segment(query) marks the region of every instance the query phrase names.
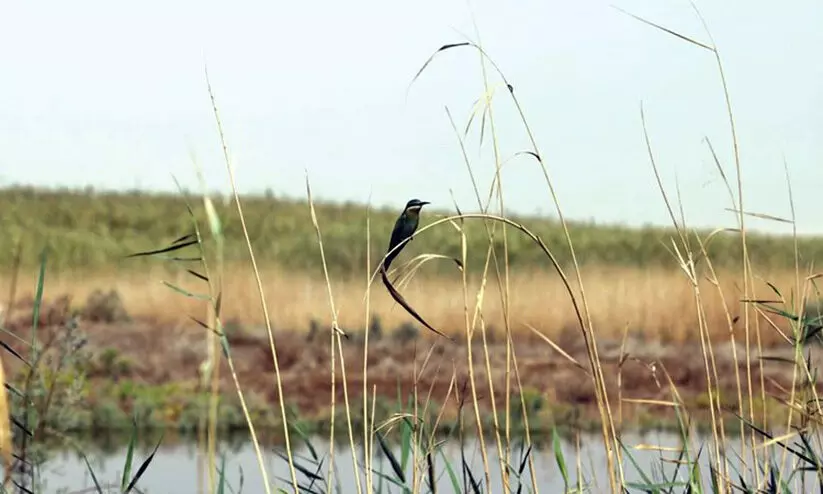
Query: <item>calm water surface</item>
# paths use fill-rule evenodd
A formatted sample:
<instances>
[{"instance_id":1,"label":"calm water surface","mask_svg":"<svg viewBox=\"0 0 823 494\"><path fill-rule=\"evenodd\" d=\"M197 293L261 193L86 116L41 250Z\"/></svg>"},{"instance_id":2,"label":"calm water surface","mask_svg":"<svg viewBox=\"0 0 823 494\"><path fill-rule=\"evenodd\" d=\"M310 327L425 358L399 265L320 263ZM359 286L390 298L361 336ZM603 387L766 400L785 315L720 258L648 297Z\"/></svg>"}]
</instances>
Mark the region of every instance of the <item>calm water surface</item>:
<instances>
[{"instance_id":1,"label":"calm water surface","mask_svg":"<svg viewBox=\"0 0 823 494\"><path fill-rule=\"evenodd\" d=\"M154 494L169 493L181 494L198 493L198 455L195 443L185 443L167 447L161 446L151 464L138 485L141 492ZM42 492L91 492L94 485L84 461L76 452L58 452L41 468L40 477L44 483ZM239 444L221 443L217 452L226 456L226 478L231 489L226 492L239 492L255 494L264 492L262 479L252 444L247 442ZM598 435L581 436L580 447L581 469L588 486L587 492L609 492L607 477L605 473L606 459L602 442ZM551 448L532 451L540 493L563 492L563 480ZM110 453L98 453L89 458L100 484L114 486L121 477L126 451L125 447ZM342 443L335 443L335 477L339 480L342 493L357 492L350 448ZM677 453L646 450L638 450L631 453L648 475L653 464L658 472L662 464L669 478L675 467L673 462L661 462L660 457L675 459ZM290 492L288 481L278 479L288 479L290 475L287 465L275 452L275 447L263 450L270 481ZM678 436L664 432L624 435L624 442L631 448L640 444L678 447ZM575 482L578 470L576 463L577 444L563 441L561 446L565 455L571 483ZM478 480L483 480L482 460L475 441L467 446L467 460ZM501 492L500 475L495 448L489 447L489 456L492 492ZM451 482L440 457L435 457L439 492L452 493ZM443 453L451 461L459 477L460 454L459 443L443 444ZM391 468L386 458L377 452L373 468L390 474ZM151 452L151 448L143 447L135 453L133 473ZM319 456L328 455L328 439L316 438L313 442ZM626 467L627 481L641 481L641 477L627 461ZM701 455L704 476L708 478L708 441ZM308 457L310 453L305 446L299 445L295 447L296 453ZM399 488L384 483L384 492L401 492ZM519 450L514 449L512 463L519 462ZM679 480L685 480L686 472L681 468ZM321 472L324 478L327 474L327 460ZM307 479L298 472L298 479L303 483ZM358 461L362 461L362 451L357 451ZM362 468L359 481L364 482ZM112 487L108 492L117 492Z\"/></svg>"}]
</instances>

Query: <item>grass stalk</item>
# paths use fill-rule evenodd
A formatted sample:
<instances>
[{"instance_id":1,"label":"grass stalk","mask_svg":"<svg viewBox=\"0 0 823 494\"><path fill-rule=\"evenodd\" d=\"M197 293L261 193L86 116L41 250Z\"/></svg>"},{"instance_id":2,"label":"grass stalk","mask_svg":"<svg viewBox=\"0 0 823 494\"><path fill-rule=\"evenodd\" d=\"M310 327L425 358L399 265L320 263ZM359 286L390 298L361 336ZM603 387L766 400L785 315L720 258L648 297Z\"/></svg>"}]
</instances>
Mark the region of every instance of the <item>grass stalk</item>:
<instances>
[{"instance_id":1,"label":"grass stalk","mask_svg":"<svg viewBox=\"0 0 823 494\"><path fill-rule=\"evenodd\" d=\"M208 451L209 493L215 493L217 488L216 470L213 466L217 464L216 448L217 438L218 409L220 397L219 381L220 377L219 353L218 352L219 338L211 332L205 332L208 339L208 352L207 356L210 375L209 406L208 429L207 437L208 441L207 447ZM223 258L222 242L218 242L217 264L216 273L218 277L217 286L222 288ZM207 324L211 327L217 327L219 316L214 305L208 304L207 309ZM218 293L223 293L221 288Z\"/></svg>"},{"instance_id":2,"label":"grass stalk","mask_svg":"<svg viewBox=\"0 0 823 494\"><path fill-rule=\"evenodd\" d=\"M510 290L508 235L506 225L502 224L504 279L503 283L504 287L500 292L506 338L505 400L505 445L501 444L493 387L491 379L492 372L488 360L488 350L486 354L491 398L495 423L495 432L497 439L503 487L503 492L508 494L510 490L509 471L507 467L510 461L511 425L510 410L512 354L510 316L509 308ZM506 216L501 171L502 166L493 108L492 95L487 70L485 57L481 51L478 56L481 65L484 88L484 96L492 142L495 168L495 183L497 188L498 212L499 216ZM478 46L482 47L479 30L473 17L473 21ZM485 325L481 320L483 335L484 347L487 347ZM498 285L502 284L498 273Z\"/></svg>"},{"instance_id":3,"label":"grass stalk","mask_svg":"<svg viewBox=\"0 0 823 494\"><path fill-rule=\"evenodd\" d=\"M461 270L463 290L463 301L465 328L465 333L467 349L467 363L472 404L477 431L477 435L480 445L481 456L486 485L490 485L490 477L489 462L485 444L485 440L480 412L474 371L472 339L474 332L474 324L470 322L469 313L468 291L467 274L465 269ZM467 251L466 240L465 235L461 228L461 260L464 266L466 265ZM479 300L482 296L482 291L485 284L485 277L484 277L477 297ZM417 231L422 231L425 227Z\"/></svg>"},{"instance_id":4,"label":"grass stalk","mask_svg":"<svg viewBox=\"0 0 823 494\"><path fill-rule=\"evenodd\" d=\"M672 240L676 260L687 278L692 291L698 326L699 338L706 382L706 390L708 394L712 435L714 447L714 457L716 462L721 462L720 446L723 441L722 423L718 422L717 413L720 409L720 394L719 386L711 343L706 321L699 284L699 276L696 270L697 257L691 248L685 233L686 226L684 215L680 215L682 224L678 225L666 192L663 186L653 152L646 124L645 115L641 105L640 116L646 145L651 164L656 178L658 187L671 218L673 225L681 238L681 247L677 248L677 243ZM724 473L725 469L718 463L717 471ZM713 376L715 385L711 384ZM682 213L682 201L680 207ZM714 371L710 370L710 365Z\"/></svg>"},{"instance_id":5,"label":"grass stalk","mask_svg":"<svg viewBox=\"0 0 823 494\"><path fill-rule=\"evenodd\" d=\"M530 152L537 160L542 171L564 233L579 289L580 299L585 318L581 328L589 359L601 421L604 444L606 448L610 487L614 493L624 484L622 460L612 413L610 406L601 363L597 348L596 338L584 287L580 265L571 238L570 232L552 181L522 107L514 93L513 87L498 70L508 89L528 136L532 148ZM576 299L571 291L570 293L576 306Z\"/></svg>"},{"instance_id":6,"label":"grass stalk","mask_svg":"<svg viewBox=\"0 0 823 494\"><path fill-rule=\"evenodd\" d=\"M743 297L749 300L751 285L751 267L748 249L747 234L745 223L742 177L742 168L739 151L739 144L732 105L722 61L715 41L705 21L693 1L689 1L700 20L711 42L711 50L715 59L723 91L730 128L736 174L738 210L738 221L741 239L741 252L743 261L742 274L744 290ZM743 311L743 322L745 334L746 358L746 371L748 388L749 408L749 418L754 423L754 412L753 387L751 372L750 309L749 304L744 304ZM758 359L760 365L761 387L761 401L766 407L762 360ZM753 463L758 465L757 450L753 434L751 438L752 458ZM763 355L758 324L756 334L759 355ZM759 484L760 470L754 467L755 484Z\"/></svg>"},{"instance_id":7,"label":"grass stalk","mask_svg":"<svg viewBox=\"0 0 823 494\"><path fill-rule=\"evenodd\" d=\"M366 280L364 305L365 309L365 328L362 378L363 382L363 439L364 461L365 493L373 493L373 471L372 467L373 451L373 437L370 432L373 428L373 411L372 415L372 423L369 422L368 364L370 331L371 325L371 291L369 287L369 273L371 269L371 228L370 207L366 209Z\"/></svg>"},{"instance_id":8,"label":"grass stalk","mask_svg":"<svg viewBox=\"0 0 823 494\"><path fill-rule=\"evenodd\" d=\"M271 322L266 302L261 279L252 247L235 180L233 166L228 153L228 149L212 88L206 70L205 77L212 108L221 144L223 155L230 181L233 195L252 266L254 273L263 314L276 376L276 384L278 392L280 409L284 435L286 451L293 488L299 490L292 454L289 429L282 386L282 381ZM268 481L264 473L264 479L268 485Z\"/></svg>"},{"instance_id":9,"label":"grass stalk","mask_svg":"<svg viewBox=\"0 0 823 494\"><path fill-rule=\"evenodd\" d=\"M306 176L306 183L307 197L310 209L312 223L315 229L325 277L332 320L331 334L333 348L336 343L340 359L340 364L345 407L352 460L353 467L358 494L363 492L358 469L351 417L351 408L348 395L348 387L343 349L341 338L342 331L338 326L336 309L326 261L322 236L315 210L308 178ZM333 400L336 393L335 385L332 385ZM334 351L332 347L332 362L334 361ZM332 376L334 376L334 369L332 365ZM334 411L331 416L334 417Z\"/></svg>"}]
</instances>

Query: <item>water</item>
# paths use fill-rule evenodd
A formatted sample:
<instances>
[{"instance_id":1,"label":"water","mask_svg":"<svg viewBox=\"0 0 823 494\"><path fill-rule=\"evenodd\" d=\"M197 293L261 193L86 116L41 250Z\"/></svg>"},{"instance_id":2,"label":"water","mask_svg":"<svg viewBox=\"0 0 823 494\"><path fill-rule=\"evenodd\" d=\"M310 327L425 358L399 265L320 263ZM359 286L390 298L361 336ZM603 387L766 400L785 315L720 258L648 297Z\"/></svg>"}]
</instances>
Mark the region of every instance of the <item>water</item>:
<instances>
[{"instance_id":1,"label":"water","mask_svg":"<svg viewBox=\"0 0 823 494\"><path fill-rule=\"evenodd\" d=\"M152 462L138 484L140 492L155 494L168 493L185 494L198 492L198 458L196 446L193 442L160 447ZM44 482L42 492L93 492L94 484L83 459L76 452L59 452L41 467L40 477ZM264 493L263 482L252 444L248 442L233 445L225 442L218 445L218 454L225 453L225 476L231 489L226 492ZM609 492L608 480L605 474L606 457L600 436L591 434L580 437L580 455L582 471L588 484L587 492ZM125 446L111 452L91 454L89 459L99 482L104 486L104 492L114 492L122 473L126 451ZM532 451L539 492L564 492L564 483L550 446ZM339 480L343 492L356 492L351 450L345 443L335 443L335 478ZM664 471L670 477L675 467L674 462L661 462L660 457L675 459L677 453L633 449L632 454L645 473L651 477L651 465ZM290 492L288 480L290 475L287 465L270 447L262 451L270 481ZM624 434L624 442L631 448L641 444L668 447L678 447L678 435L664 432ZM575 484L578 470L576 444L563 440L561 444L571 483ZM478 481L483 481L482 458L473 440L466 449L467 461ZM495 449L487 441L492 492L500 492L500 470ZM435 467L439 492L452 493L453 489L442 458L437 456ZM456 442L443 444L443 452L460 476L460 448ZM391 467L383 455L376 453L374 468L391 476ZM135 453L133 473L151 452L152 447L141 447ZM329 445L327 439L315 438L313 444L319 456L328 455ZM626 481L642 481L641 477L626 459ZM705 480L709 477L707 443L700 460ZM308 457L310 453L305 446L295 445L295 453ZM384 492L401 492L399 488L384 483ZM519 451L514 449L512 463L519 462ZM685 468L680 468L679 480L686 480ZM328 460L319 474L326 478ZM302 484L307 478L298 472L298 479ZM362 451L357 451L358 461L362 461ZM360 468L360 482L365 482ZM409 465L407 476L412 472Z\"/></svg>"}]
</instances>

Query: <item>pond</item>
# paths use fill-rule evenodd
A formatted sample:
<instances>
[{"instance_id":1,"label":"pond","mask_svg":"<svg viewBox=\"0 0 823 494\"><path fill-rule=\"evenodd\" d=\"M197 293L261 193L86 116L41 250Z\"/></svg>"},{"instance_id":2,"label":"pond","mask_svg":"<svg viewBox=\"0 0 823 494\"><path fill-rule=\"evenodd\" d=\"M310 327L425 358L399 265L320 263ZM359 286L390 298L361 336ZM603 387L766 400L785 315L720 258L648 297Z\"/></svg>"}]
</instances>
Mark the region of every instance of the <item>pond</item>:
<instances>
[{"instance_id":1,"label":"pond","mask_svg":"<svg viewBox=\"0 0 823 494\"><path fill-rule=\"evenodd\" d=\"M198 493L199 459L196 443L191 442L161 447L138 484L139 491L152 494L171 493L179 494ZM55 453L41 468L39 475L43 492L94 492L94 483L83 458L76 452L63 451ZM674 448L679 446L679 436L671 432L625 433L623 440L646 475L656 481L662 481L661 471L670 479L676 467L676 452L634 448L639 445L653 445ZM223 442L218 445L218 455L225 454L225 474L229 489L225 492L264 493L263 482L251 442L229 443ZM600 435L588 434L580 437L580 464L586 485L585 492L609 492L608 480L605 472L606 458ZM564 492L564 482L551 446L532 450L539 492ZM125 445L111 452L91 454L89 460L105 492L118 492L114 487L122 474L126 450ZM334 442L335 485L338 481L343 493L356 491L351 449L346 443ZM284 448L267 448L263 451L270 482L291 492L287 463L276 453ZM481 455L475 439L466 442L466 460L477 480L485 486ZM561 440L561 446L572 485L577 482L577 441ZM454 493L449 475L444 467L443 458L438 455L434 458L438 492ZM501 475L495 448L487 442L490 466L491 492L501 492ZM453 441L442 444L443 454L452 464L457 476L461 477L461 456L459 443ZM708 463L710 443L704 436L693 442L696 451L703 444L700 460L705 486L710 488ZM373 469L392 477L391 467L387 458L379 452L379 445L375 444L376 451ZM311 441L321 459L329 455L329 439L317 437ZM135 453L133 473L151 452L152 447L139 447ZM628 482L643 480L627 458L624 470ZM311 452L301 443L295 445L295 453L308 458ZM403 492L400 488L384 480L383 492ZM512 463L519 463L521 451L515 447L512 453ZM680 467L678 481L687 480L686 468ZM326 479L328 462L325 458L320 475ZM307 486L308 478L298 471L298 480ZM530 480L525 480L524 492L529 492ZM362 451L356 451L357 460L362 463ZM361 484L365 482L362 467L359 471ZM738 452L739 440L730 439ZM325 492L315 484L315 492ZM730 452L729 458L738 458L734 452ZM683 488L675 488L673 492L681 492ZM380 476L374 475L375 485ZM807 480L814 481L813 476L807 476Z\"/></svg>"}]
</instances>

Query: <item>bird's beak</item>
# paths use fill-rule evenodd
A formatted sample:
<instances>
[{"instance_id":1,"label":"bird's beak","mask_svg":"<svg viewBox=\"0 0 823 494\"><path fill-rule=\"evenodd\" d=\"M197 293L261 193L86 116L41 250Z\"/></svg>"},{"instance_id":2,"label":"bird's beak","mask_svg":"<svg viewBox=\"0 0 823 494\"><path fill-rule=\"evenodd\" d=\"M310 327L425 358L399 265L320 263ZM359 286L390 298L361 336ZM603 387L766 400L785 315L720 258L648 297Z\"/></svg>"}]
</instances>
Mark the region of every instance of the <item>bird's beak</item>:
<instances>
[{"instance_id":1,"label":"bird's beak","mask_svg":"<svg viewBox=\"0 0 823 494\"><path fill-rule=\"evenodd\" d=\"M426 201L421 201L420 204L420 206L431 204L430 202Z\"/></svg>"}]
</instances>

